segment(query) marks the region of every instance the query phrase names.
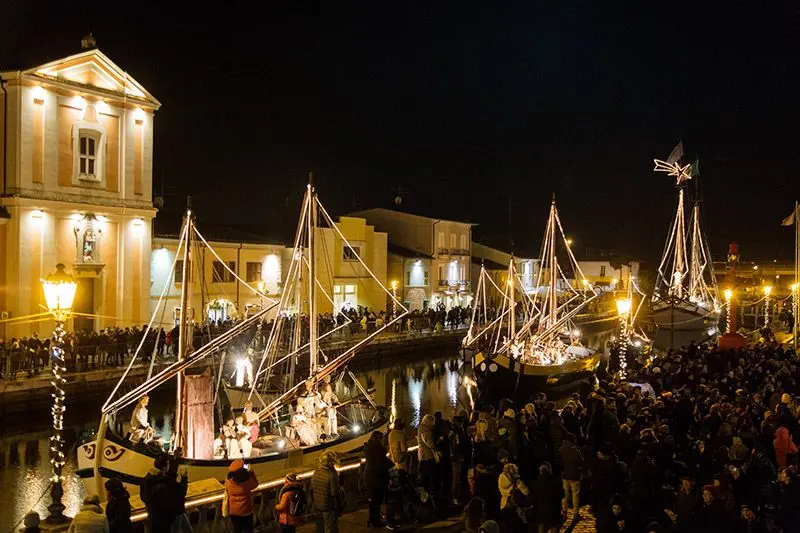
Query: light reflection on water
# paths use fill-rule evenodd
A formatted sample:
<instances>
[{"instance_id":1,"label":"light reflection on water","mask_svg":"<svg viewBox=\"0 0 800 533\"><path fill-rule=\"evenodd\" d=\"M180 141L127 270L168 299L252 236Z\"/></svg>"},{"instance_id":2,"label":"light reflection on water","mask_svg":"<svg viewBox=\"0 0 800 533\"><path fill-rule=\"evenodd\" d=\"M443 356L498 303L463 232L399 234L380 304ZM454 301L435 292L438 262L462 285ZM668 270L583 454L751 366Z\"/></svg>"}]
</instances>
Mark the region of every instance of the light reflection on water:
<instances>
[{"instance_id":1,"label":"light reflection on water","mask_svg":"<svg viewBox=\"0 0 800 533\"><path fill-rule=\"evenodd\" d=\"M47 516L46 506L50 504L48 481L50 475L49 454L49 418L39 415L26 417L24 421L16 423L0 419L3 435L0 439L0 511L0 533L5 533L15 526L29 510L35 510L43 517ZM445 417L452 417L458 409L467 405L466 395L455 359L439 359L432 362L430 358L419 363L405 364L356 374L361 382L375 389L375 398L378 403L391 407L393 396L397 415L413 427L417 427L423 415L441 411ZM71 448L80 434L87 430L95 430L99 421L99 405L70 406L65 418L66 447ZM66 513L72 516L77 512L85 495L84 487L76 473L76 454L73 448L63 469ZM160 435L170 435L172 430L172 409L166 409L159 415L154 414L157 404L170 402L174 396L166 390L166 394L151 394L151 423ZM130 415L129 410L121 414L120 420L126 421Z\"/></svg>"}]
</instances>

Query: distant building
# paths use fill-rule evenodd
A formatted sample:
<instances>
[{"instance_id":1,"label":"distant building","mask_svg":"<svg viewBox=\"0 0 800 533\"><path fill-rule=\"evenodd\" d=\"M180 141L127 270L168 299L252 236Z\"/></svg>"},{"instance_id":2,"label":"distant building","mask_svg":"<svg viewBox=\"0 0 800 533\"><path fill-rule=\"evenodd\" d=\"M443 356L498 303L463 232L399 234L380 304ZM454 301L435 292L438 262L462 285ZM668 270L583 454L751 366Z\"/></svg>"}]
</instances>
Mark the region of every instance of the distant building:
<instances>
[{"instance_id":1,"label":"distant building","mask_svg":"<svg viewBox=\"0 0 800 533\"><path fill-rule=\"evenodd\" d=\"M578 260L578 264L586 280L594 287L602 290L608 292L620 290L627 290L627 286L629 279L638 277L639 273L639 261L633 261L626 263L617 263L612 260L602 259L596 260ZM582 282L582 280L574 280L572 285L578 287Z\"/></svg>"},{"instance_id":2,"label":"distant building","mask_svg":"<svg viewBox=\"0 0 800 533\"><path fill-rule=\"evenodd\" d=\"M367 270L371 271L380 283L390 289L387 280L387 234L379 231L364 218L352 216L341 216L336 224L339 230L351 246L352 251L332 228L318 227L315 241L316 265L320 284L317 301L319 313L336 312L342 309L364 307L376 312L387 309L387 295L376 280L371 277ZM331 300L323 294L327 293ZM364 264L359 261L359 256Z\"/></svg>"},{"instance_id":3,"label":"distant building","mask_svg":"<svg viewBox=\"0 0 800 533\"><path fill-rule=\"evenodd\" d=\"M151 222L156 212L152 203L153 120L160 103L130 75L101 52L93 49L24 70L0 72L5 90L0 93L0 114L7 108L7 117L2 117L0 167L3 174L3 190L0 199L0 318L21 318L43 312L44 298L39 279L56 270L55 265L62 262L79 283L73 310L78 313L69 327L88 328L146 323L149 317ZM31 323L22 320L0 325L0 336L14 336L48 332L52 326L50 321Z\"/></svg>"},{"instance_id":4,"label":"distant building","mask_svg":"<svg viewBox=\"0 0 800 533\"><path fill-rule=\"evenodd\" d=\"M414 251L391 243L388 246L388 273L390 286L394 286L397 298L411 311L416 310L425 310L430 306L432 295L431 279L432 263L432 256L418 251Z\"/></svg>"},{"instance_id":5,"label":"distant building","mask_svg":"<svg viewBox=\"0 0 800 533\"><path fill-rule=\"evenodd\" d=\"M388 234L390 243L431 257L430 282L431 286L430 305L435 307L441 304L447 308L471 305L473 290L470 279L472 223L439 219L382 208L375 208L354 213L351 215L364 218L377 229Z\"/></svg>"},{"instance_id":6,"label":"distant building","mask_svg":"<svg viewBox=\"0 0 800 533\"><path fill-rule=\"evenodd\" d=\"M508 280L508 270L512 255L508 253L473 241L472 246L472 285L476 288L481 268L485 268L498 287L504 287ZM522 287L528 293L533 292L539 267L537 259L533 259L514 256L515 268ZM487 294L493 294L497 291L488 291Z\"/></svg>"},{"instance_id":7,"label":"distant building","mask_svg":"<svg viewBox=\"0 0 800 533\"><path fill-rule=\"evenodd\" d=\"M220 259L204 246L195 247L198 252L191 266L193 288L191 294L189 315L196 323L206 319L221 321L249 314L265 305L268 297L276 300L280 297L283 267L282 263L290 257L291 252L282 245L257 236L229 230L221 231L213 228L208 232L198 227ZM150 265L150 302L151 314L155 311L165 285L169 281L164 304L153 323L158 327L169 328L177 324L180 314L180 300L183 281L183 258L175 257L179 240L176 235L154 237ZM231 271L244 281L238 281ZM202 270L202 279L198 276Z\"/></svg>"}]
</instances>

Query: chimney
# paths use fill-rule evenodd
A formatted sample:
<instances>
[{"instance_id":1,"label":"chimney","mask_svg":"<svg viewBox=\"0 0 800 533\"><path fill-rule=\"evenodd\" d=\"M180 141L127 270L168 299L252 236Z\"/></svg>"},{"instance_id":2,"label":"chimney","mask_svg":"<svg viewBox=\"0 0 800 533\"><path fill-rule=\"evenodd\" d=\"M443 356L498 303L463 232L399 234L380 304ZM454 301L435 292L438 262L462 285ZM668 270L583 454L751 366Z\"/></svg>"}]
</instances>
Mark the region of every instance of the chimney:
<instances>
[{"instance_id":1,"label":"chimney","mask_svg":"<svg viewBox=\"0 0 800 533\"><path fill-rule=\"evenodd\" d=\"M86 50L94 49L97 47L95 38L91 32L82 38L81 43L81 49Z\"/></svg>"}]
</instances>

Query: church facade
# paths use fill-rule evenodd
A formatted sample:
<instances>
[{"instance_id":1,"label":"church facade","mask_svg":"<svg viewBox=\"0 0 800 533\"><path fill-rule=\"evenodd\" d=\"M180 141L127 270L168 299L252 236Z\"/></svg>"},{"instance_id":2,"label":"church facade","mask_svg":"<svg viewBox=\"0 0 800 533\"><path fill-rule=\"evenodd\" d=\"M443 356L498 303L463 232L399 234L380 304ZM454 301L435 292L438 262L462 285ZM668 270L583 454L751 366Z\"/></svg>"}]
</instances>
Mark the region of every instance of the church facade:
<instances>
[{"instance_id":1,"label":"church facade","mask_svg":"<svg viewBox=\"0 0 800 533\"><path fill-rule=\"evenodd\" d=\"M93 49L25 70L1 72L3 89L0 93L0 169L3 189L0 198L0 338L49 333L53 323L41 314L46 310L40 280L62 263L78 282L73 321L67 329L97 328L147 323L150 313L150 265L152 220L156 213L152 201L153 118L161 104L128 74L100 51Z\"/></svg>"}]
</instances>

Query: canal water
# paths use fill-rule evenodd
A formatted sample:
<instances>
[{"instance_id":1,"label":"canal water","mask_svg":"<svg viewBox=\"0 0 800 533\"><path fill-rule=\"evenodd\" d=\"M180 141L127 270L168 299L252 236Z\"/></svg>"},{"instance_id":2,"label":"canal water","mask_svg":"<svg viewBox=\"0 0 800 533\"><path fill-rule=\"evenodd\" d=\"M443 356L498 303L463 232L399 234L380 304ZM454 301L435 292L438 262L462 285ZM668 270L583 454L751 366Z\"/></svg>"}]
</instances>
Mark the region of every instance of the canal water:
<instances>
[{"instance_id":1,"label":"canal water","mask_svg":"<svg viewBox=\"0 0 800 533\"><path fill-rule=\"evenodd\" d=\"M457 350L453 348L430 354L416 354L407 358L393 357L385 364L374 362L354 372L362 383L374 389L376 401L388 406L394 402L398 415L416 427L424 414L440 411L447 417L451 417L462 407L467 408L469 398L462 380ZM48 481L50 473L49 453L50 420L48 412L34 412L0 421L0 533L10 532L29 510L35 510L43 517L47 515L49 500ZM69 406L65 416L65 434L69 456L64 469L66 514L73 515L78 511L85 493L82 483L76 473L76 455L74 444L87 432L96 430L99 422L99 404L88 405L78 402ZM151 421L160 434L171 432L172 413L169 409L156 416L158 404L169 404L175 398L167 390L163 394L151 394Z\"/></svg>"}]
</instances>

